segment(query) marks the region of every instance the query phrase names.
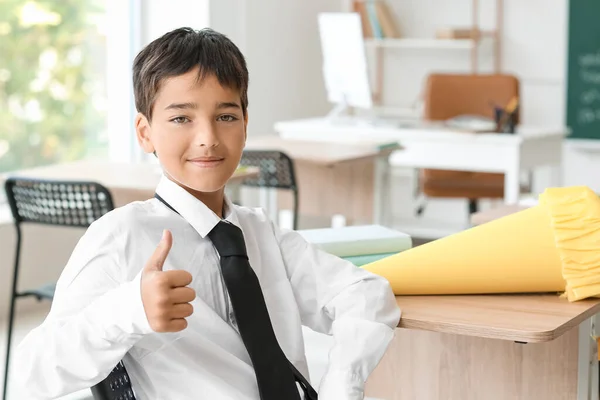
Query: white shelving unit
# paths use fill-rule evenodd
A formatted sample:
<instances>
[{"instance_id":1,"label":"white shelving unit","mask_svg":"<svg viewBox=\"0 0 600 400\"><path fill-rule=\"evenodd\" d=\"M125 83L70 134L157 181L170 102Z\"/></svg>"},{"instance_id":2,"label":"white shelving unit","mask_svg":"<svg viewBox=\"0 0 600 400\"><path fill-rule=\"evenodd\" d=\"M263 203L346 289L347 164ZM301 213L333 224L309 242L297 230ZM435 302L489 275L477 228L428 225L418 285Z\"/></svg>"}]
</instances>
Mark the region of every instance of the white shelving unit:
<instances>
[{"instance_id":1,"label":"white shelving unit","mask_svg":"<svg viewBox=\"0 0 600 400\"><path fill-rule=\"evenodd\" d=\"M365 45L368 47L405 49L462 49L469 50L477 44L474 40L466 39L438 39L416 38L386 38L382 39L365 39Z\"/></svg>"},{"instance_id":2,"label":"white shelving unit","mask_svg":"<svg viewBox=\"0 0 600 400\"><path fill-rule=\"evenodd\" d=\"M479 0L472 0L471 13L472 21L471 25L472 39L454 39L420 38L366 38L365 45L367 49L374 49L376 74L374 101L380 103L383 90L384 54L395 49L434 50L454 49L470 51L471 63L471 73L475 74L479 72L479 53L481 45L490 41L493 46L494 72L499 74L501 63L501 45L503 18L503 0L496 0L496 17L494 30L484 31L479 28ZM343 9L347 12L353 12L354 0L343 0ZM394 2L403 0L374 0L379 1Z\"/></svg>"},{"instance_id":3,"label":"white shelving unit","mask_svg":"<svg viewBox=\"0 0 600 400\"><path fill-rule=\"evenodd\" d=\"M365 38L365 45L368 47L395 48L400 49L404 48L415 49L472 49L488 39L490 41L495 41L495 31L480 31L480 39L450 39L428 38L385 38L381 39L373 38Z\"/></svg>"}]
</instances>

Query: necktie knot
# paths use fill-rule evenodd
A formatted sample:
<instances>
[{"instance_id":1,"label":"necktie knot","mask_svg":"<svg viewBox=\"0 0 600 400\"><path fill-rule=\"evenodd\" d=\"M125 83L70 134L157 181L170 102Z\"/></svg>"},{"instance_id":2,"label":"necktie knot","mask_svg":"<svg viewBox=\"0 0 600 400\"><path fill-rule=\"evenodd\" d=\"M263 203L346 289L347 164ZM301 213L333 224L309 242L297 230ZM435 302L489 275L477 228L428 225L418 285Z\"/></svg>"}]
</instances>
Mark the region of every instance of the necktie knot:
<instances>
[{"instance_id":1,"label":"necktie knot","mask_svg":"<svg viewBox=\"0 0 600 400\"><path fill-rule=\"evenodd\" d=\"M242 230L234 224L222 220L208 233L208 237L212 242L221 257L237 256L247 258L247 253Z\"/></svg>"}]
</instances>

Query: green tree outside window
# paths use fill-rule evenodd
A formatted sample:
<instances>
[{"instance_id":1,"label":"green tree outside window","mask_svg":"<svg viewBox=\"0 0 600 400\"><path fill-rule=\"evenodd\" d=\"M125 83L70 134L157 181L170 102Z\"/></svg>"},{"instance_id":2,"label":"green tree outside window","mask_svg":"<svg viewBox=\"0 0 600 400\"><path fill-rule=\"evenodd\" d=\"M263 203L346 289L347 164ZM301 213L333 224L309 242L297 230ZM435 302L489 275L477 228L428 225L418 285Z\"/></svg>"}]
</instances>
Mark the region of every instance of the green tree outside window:
<instances>
[{"instance_id":1,"label":"green tree outside window","mask_svg":"<svg viewBox=\"0 0 600 400\"><path fill-rule=\"evenodd\" d=\"M104 0L0 0L0 172L92 157L106 157L108 149L106 110L106 49Z\"/></svg>"}]
</instances>

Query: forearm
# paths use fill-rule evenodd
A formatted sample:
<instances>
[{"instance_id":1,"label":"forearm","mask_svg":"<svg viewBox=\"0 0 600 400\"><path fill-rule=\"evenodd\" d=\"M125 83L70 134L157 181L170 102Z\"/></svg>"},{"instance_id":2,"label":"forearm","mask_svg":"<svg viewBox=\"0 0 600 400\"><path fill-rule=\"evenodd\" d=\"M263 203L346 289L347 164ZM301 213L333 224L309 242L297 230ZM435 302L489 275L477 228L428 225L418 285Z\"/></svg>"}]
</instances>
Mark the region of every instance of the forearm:
<instances>
[{"instance_id":1,"label":"forearm","mask_svg":"<svg viewBox=\"0 0 600 400\"><path fill-rule=\"evenodd\" d=\"M329 355L329 365L321 385L319 398L323 400L358 400L363 398L364 383L379 363L394 336L394 332L400 317L400 311L397 306L393 294L386 288L387 282L383 282L379 279L368 280L357 283L348 288L337 296L327 307L335 317L332 326L332 332L334 343Z\"/></svg>"},{"instance_id":2,"label":"forearm","mask_svg":"<svg viewBox=\"0 0 600 400\"><path fill-rule=\"evenodd\" d=\"M334 322L333 327L334 344L329 354L329 363L326 373L322 379L319 394L319 400L362 400L364 395L364 385L367 379L379 363L394 336L394 330L385 324L369 323L362 321L341 321Z\"/></svg>"}]
</instances>

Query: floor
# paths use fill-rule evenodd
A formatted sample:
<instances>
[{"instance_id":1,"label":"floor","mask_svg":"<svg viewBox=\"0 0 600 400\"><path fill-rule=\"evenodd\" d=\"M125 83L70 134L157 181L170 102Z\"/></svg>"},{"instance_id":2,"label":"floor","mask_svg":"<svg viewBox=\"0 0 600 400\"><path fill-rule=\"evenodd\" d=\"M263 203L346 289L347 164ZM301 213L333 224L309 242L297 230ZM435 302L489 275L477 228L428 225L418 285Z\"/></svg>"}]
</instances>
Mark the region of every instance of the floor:
<instances>
[{"instance_id":1,"label":"floor","mask_svg":"<svg viewBox=\"0 0 600 400\"><path fill-rule=\"evenodd\" d=\"M320 380L326 369L328 357L328 351L332 344L332 338L306 329L304 333L305 339L305 344L311 380L314 387L318 388ZM46 303L35 304L32 310L25 313L17 313L16 326L13 336L13 349L23 339L27 332L41 323L49 310L49 305ZM0 367L0 388L3 384L6 336L6 317L0 323L0 360L2 360ZM31 400L14 385L9 376L9 394L7 400ZM89 389L60 398L60 400L93 400L92 399ZM367 398L364 400L377 400L379 399Z\"/></svg>"}]
</instances>

